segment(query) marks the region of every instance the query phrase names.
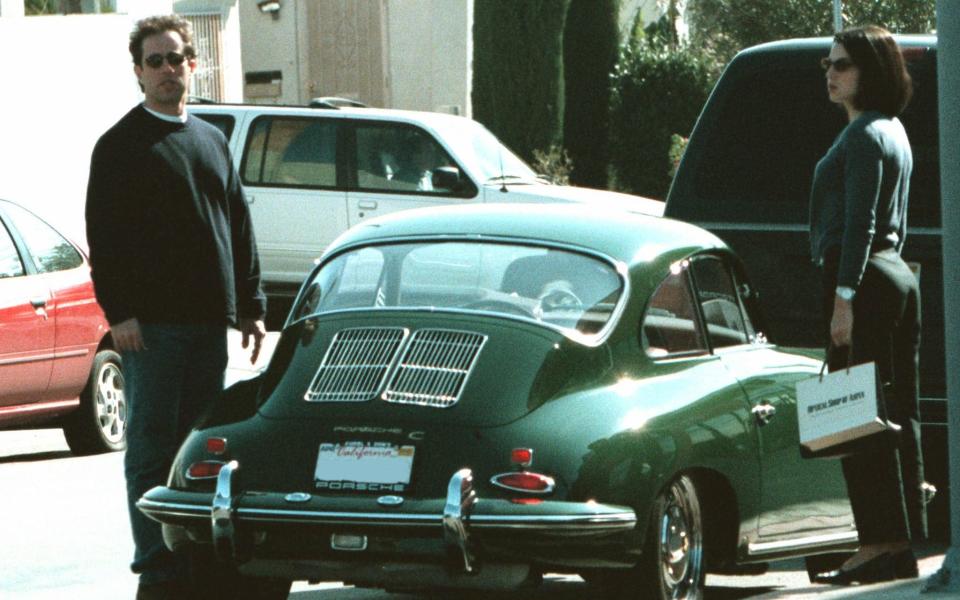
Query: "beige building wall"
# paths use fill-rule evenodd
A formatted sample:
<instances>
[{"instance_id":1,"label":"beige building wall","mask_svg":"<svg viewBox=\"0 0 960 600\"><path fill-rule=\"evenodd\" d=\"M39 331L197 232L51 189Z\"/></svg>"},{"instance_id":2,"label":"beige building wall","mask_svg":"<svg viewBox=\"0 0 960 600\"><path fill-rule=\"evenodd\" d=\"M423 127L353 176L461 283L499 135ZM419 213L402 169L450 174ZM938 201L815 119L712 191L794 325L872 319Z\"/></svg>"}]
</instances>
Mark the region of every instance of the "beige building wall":
<instances>
[{"instance_id":1,"label":"beige building wall","mask_svg":"<svg viewBox=\"0 0 960 600\"><path fill-rule=\"evenodd\" d=\"M409 109L458 111L462 114L470 114L470 58L472 54L472 0L283 0L279 12L272 14L261 13L255 2L241 2L240 11L245 101L269 104L303 104L317 96L346 96L374 106Z\"/></svg>"}]
</instances>

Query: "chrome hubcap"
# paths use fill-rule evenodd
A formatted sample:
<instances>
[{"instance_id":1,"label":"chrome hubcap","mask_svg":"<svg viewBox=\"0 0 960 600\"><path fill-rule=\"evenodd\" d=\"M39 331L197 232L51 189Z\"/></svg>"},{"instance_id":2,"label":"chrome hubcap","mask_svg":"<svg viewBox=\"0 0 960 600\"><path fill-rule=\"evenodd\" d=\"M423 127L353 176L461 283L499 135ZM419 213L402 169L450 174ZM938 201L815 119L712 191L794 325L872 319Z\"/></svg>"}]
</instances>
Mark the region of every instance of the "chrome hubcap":
<instances>
[{"instance_id":1,"label":"chrome hubcap","mask_svg":"<svg viewBox=\"0 0 960 600\"><path fill-rule=\"evenodd\" d=\"M697 525L691 514L691 507L684 491L678 484L673 484L667 497L661 520L659 541L660 545L661 571L663 581L672 598L685 598L699 579L699 571L701 567L702 547L702 538L700 533L694 529Z\"/></svg>"},{"instance_id":2,"label":"chrome hubcap","mask_svg":"<svg viewBox=\"0 0 960 600\"><path fill-rule=\"evenodd\" d=\"M126 427L126 406L123 388L123 376L117 365L111 362L106 362L99 370L96 381L96 412L102 434L105 439L112 443L116 443L122 440Z\"/></svg>"}]
</instances>

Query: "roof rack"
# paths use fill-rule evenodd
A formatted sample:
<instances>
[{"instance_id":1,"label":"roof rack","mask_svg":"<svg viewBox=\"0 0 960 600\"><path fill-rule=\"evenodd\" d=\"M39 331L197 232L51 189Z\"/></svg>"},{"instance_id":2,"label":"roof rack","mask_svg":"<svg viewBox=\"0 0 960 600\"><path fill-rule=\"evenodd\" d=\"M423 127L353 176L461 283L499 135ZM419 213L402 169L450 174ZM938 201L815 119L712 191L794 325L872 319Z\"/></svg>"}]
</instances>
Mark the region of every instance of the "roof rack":
<instances>
[{"instance_id":1,"label":"roof rack","mask_svg":"<svg viewBox=\"0 0 960 600\"><path fill-rule=\"evenodd\" d=\"M347 98L330 96L316 97L309 101L308 106L314 108L337 109L344 107L348 107L365 108L369 106L359 101Z\"/></svg>"}]
</instances>

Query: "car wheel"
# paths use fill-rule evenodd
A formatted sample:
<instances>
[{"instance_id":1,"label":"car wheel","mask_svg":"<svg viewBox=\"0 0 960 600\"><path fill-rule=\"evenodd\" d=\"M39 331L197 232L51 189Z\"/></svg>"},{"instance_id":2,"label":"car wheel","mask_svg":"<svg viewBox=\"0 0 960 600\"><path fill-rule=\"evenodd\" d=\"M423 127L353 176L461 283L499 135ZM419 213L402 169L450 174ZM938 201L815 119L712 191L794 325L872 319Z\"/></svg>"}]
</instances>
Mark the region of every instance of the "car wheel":
<instances>
[{"instance_id":1,"label":"car wheel","mask_svg":"<svg viewBox=\"0 0 960 600\"><path fill-rule=\"evenodd\" d=\"M80 396L80 405L67 419L63 427L64 434L69 447L74 454L84 455L123 450L126 444L127 409L124 394L123 376L120 356L112 350L102 350L96 354L87 384Z\"/></svg>"},{"instance_id":2,"label":"car wheel","mask_svg":"<svg viewBox=\"0 0 960 600\"><path fill-rule=\"evenodd\" d=\"M674 480L655 501L645 547L640 562L632 569L590 569L579 574L593 588L595 595L604 598L642 600L699 600L703 599L704 569L704 552L702 511L693 481L689 476L683 475Z\"/></svg>"},{"instance_id":3,"label":"car wheel","mask_svg":"<svg viewBox=\"0 0 960 600\"><path fill-rule=\"evenodd\" d=\"M693 480L689 476L681 475L656 499L646 547L641 562L638 566L643 598L697 600L703 598L704 562L703 521L701 507Z\"/></svg>"}]
</instances>

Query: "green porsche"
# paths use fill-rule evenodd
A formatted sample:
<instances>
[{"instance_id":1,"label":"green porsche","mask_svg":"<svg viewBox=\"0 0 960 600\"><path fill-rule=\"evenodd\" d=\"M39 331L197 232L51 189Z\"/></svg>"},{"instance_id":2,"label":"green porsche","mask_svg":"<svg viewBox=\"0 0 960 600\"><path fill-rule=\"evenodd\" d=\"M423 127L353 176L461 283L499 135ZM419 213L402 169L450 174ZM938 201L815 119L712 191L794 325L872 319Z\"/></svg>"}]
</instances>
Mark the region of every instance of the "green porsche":
<instances>
[{"instance_id":1,"label":"green porsche","mask_svg":"<svg viewBox=\"0 0 960 600\"><path fill-rule=\"evenodd\" d=\"M763 335L755 294L734 254L713 234L679 221L581 205L489 205L410 210L361 223L335 240L303 285L266 371L228 389L181 447L165 486L152 489L138 502L141 511L162 523L167 546L190 557L200 578L239 597L286 598L292 580L337 581L392 590L517 589L536 584L544 572L576 572L604 594L660 599L702 597L705 573L755 573L771 560L808 555L814 563L856 547L857 535L838 462L800 458L794 384L819 372L817 355L778 348Z\"/></svg>"}]
</instances>

